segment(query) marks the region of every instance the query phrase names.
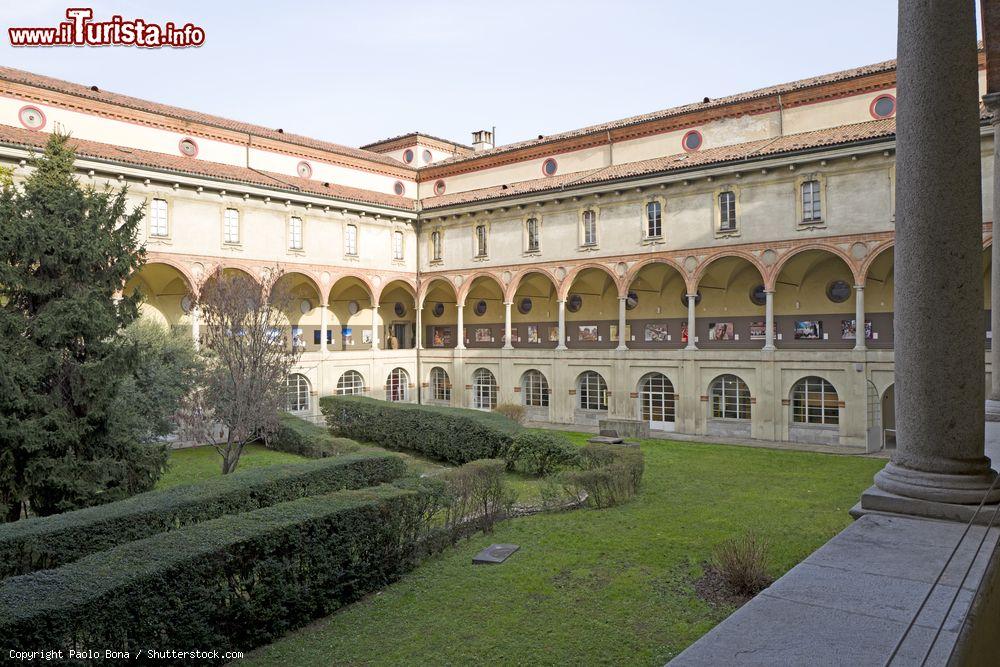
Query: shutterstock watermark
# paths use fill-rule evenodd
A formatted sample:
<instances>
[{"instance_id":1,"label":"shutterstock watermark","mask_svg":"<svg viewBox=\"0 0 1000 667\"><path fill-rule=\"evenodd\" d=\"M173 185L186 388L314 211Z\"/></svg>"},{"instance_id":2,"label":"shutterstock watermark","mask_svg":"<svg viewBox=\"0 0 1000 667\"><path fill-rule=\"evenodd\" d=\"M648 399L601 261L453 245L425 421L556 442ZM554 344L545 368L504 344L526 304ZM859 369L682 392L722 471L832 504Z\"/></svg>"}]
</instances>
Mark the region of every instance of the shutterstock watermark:
<instances>
[{"instance_id":1,"label":"shutterstock watermark","mask_svg":"<svg viewBox=\"0 0 1000 667\"><path fill-rule=\"evenodd\" d=\"M185 48L202 46L205 40L205 30L189 22L181 26L171 22L160 24L139 18L126 19L116 14L106 21L93 21L93 10L89 8L68 8L65 13L67 20L53 27L11 27L7 30L12 47L103 46L132 46L146 48Z\"/></svg>"}]
</instances>

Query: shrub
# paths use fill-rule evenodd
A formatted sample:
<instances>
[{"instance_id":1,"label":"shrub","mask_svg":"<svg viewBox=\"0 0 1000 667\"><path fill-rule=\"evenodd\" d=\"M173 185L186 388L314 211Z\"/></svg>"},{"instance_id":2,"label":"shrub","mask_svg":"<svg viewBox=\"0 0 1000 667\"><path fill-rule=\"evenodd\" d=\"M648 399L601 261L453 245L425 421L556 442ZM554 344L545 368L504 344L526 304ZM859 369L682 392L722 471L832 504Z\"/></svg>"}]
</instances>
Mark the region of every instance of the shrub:
<instances>
[{"instance_id":1,"label":"shrub","mask_svg":"<svg viewBox=\"0 0 1000 667\"><path fill-rule=\"evenodd\" d=\"M501 457L521 427L502 415L465 409L395 403L357 396L328 396L321 399L321 407L328 424L335 433L364 442L371 442L390 449L411 450L433 458L457 465L479 459Z\"/></svg>"},{"instance_id":2,"label":"shrub","mask_svg":"<svg viewBox=\"0 0 1000 667\"><path fill-rule=\"evenodd\" d=\"M750 530L741 535L728 539L716 547L714 554L714 564L733 593L739 595L753 596L768 586L771 580L767 573L767 564L769 544L765 538Z\"/></svg>"},{"instance_id":3,"label":"shrub","mask_svg":"<svg viewBox=\"0 0 1000 667\"><path fill-rule=\"evenodd\" d=\"M609 507L628 501L638 492L641 482L644 469L644 462L641 450L637 447L624 447L616 445L589 444L579 450L579 459L581 470L566 471L563 475L563 483L569 493L581 499L586 494L587 503L595 507Z\"/></svg>"},{"instance_id":4,"label":"shrub","mask_svg":"<svg viewBox=\"0 0 1000 667\"><path fill-rule=\"evenodd\" d=\"M158 646L181 650L201 649L242 650L263 644L390 583L413 564L414 547L422 524L416 492L388 487L303 498L241 514L224 517L122 545L52 570L8 579L0 585L0 635L15 649L45 646L77 649L102 646L131 651Z\"/></svg>"},{"instance_id":5,"label":"shrub","mask_svg":"<svg viewBox=\"0 0 1000 667\"><path fill-rule=\"evenodd\" d=\"M526 411L524 406L512 403L501 403L494 408L494 412L503 415L519 425L524 425L526 418Z\"/></svg>"},{"instance_id":6,"label":"shrub","mask_svg":"<svg viewBox=\"0 0 1000 667\"><path fill-rule=\"evenodd\" d=\"M293 415L285 413L280 416L280 421L277 431L266 439L265 444L268 448L300 455L309 458L323 458L357 451L360 447L357 443L346 438L334 437L327 428L315 425Z\"/></svg>"},{"instance_id":7,"label":"shrub","mask_svg":"<svg viewBox=\"0 0 1000 667\"><path fill-rule=\"evenodd\" d=\"M448 499L446 525L456 535L469 523L485 533L492 531L496 522L509 515L517 495L508 485L505 476L506 462L498 459L485 459L470 462L458 468L447 471L442 475Z\"/></svg>"},{"instance_id":8,"label":"shrub","mask_svg":"<svg viewBox=\"0 0 1000 667\"><path fill-rule=\"evenodd\" d=\"M545 476L571 464L577 460L577 448L565 437L554 432L522 431L515 436L504 457L509 470L516 470L532 475Z\"/></svg>"},{"instance_id":9,"label":"shrub","mask_svg":"<svg viewBox=\"0 0 1000 667\"><path fill-rule=\"evenodd\" d=\"M297 498L344 489L358 489L394 480L404 473L405 465L400 458L390 455L349 455L345 457L247 470L194 484L145 493L117 502L53 516L26 520L0 525L0 576L6 577L59 566L90 554L128 542L236 512L243 512Z\"/></svg>"}]
</instances>

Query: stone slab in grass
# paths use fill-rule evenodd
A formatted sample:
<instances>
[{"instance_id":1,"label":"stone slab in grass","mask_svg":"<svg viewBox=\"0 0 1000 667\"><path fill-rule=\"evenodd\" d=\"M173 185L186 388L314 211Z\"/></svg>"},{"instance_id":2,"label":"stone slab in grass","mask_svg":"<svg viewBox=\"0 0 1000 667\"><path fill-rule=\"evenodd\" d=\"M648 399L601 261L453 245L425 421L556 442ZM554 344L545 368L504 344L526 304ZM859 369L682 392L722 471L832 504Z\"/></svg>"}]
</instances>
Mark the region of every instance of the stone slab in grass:
<instances>
[{"instance_id":1,"label":"stone slab in grass","mask_svg":"<svg viewBox=\"0 0 1000 667\"><path fill-rule=\"evenodd\" d=\"M475 555L472 560L473 564L498 564L502 563L515 552L520 549L519 545L511 544L492 544Z\"/></svg>"}]
</instances>

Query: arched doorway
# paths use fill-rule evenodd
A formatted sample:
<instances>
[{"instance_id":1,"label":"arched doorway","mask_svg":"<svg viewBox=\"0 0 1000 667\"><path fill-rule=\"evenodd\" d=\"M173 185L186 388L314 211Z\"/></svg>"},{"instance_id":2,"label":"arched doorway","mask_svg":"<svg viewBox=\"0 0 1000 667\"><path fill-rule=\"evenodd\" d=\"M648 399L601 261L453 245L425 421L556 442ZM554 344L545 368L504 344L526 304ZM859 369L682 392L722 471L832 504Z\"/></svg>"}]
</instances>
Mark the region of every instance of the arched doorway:
<instances>
[{"instance_id":1,"label":"arched doorway","mask_svg":"<svg viewBox=\"0 0 1000 667\"><path fill-rule=\"evenodd\" d=\"M663 373L653 372L645 375L639 380L638 402L639 418L648 424L651 430L675 431L675 395L674 388L670 380Z\"/></svg>"}]
</instances>

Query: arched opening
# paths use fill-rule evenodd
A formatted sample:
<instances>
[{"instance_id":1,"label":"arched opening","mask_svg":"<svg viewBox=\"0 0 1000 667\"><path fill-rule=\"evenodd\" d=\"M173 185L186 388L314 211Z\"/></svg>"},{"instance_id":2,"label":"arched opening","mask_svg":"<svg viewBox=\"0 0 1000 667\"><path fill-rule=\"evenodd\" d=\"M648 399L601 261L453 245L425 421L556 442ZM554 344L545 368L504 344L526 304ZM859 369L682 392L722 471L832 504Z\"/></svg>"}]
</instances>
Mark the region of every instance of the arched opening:
<instances>
[{"instance_id":1,"label":"arched opening","mask_svg":"<svg viewBox=\"0 0 1000 667\"><path fill-rule=\"evenodd\" d=\"M386 400L392 402L407 402L409 399L409 376L405 369L398 367L392 370L386 380L385 393Z\"/></svg>"},{"instance_id":2,"label":"arched opening","mask_svg":"<svg viewBox=\"0 0 1000 667\"><path fill-rule=\"evenodd\" d=\"M512 340L514 347L533 348L554 348L558 342L558 304L556 287L548 275L538 272L531 272L522 276L517 285L512 301Z\"/></svg>"},{"instance_id":3,"label":"arched opening","mask_svg":"<svg viewBox=\"0 0 1000 667\"><path fill-rule=\"evenodd\" d=\"M130 295L138 290L143 300L140 306L140 315L144 318L156 322L165 328L190 333L192 324L191 312L194 302L192 295L192 287L182 272L169 264L154 262L149 262L128 280L123 289L124 294Z\"/></svg>"},{"instance_id":4,"label":"arched opening","mask_svg":"<svg viewBox=\"0 0 1000 667\"><path fill-rule=\"evenodd\" d=\"M817 376L808 376L800 379L793 385L790 395L790 440L826 444L837 444L839 440L840 408L841 402L835 387L827 379Z\"/></svg>"},{"instance_id":5,"label":"arched opening","mask_svg":"<svg viewBox=\"0 0 1000 667\"><path fill-rule=\"evenodd\" d=\"M279 294L278 299L284 306L283 313L288 322L289 329L287 337L293 347L306 352L319 350L321 346L322 324L322 310L325 306L321 302L321 293L318 285L307 275L296 272L289 272L281 276L274 286L274 292ZM328 330L328 341L332 341L332 332Z\"/></svg>"},{"instance_id":6,"label":"arched opening","mask_svg":"<svg viewBox=\"0 0 1000 667\"><path fill-rule=\"evenodd\" d=\"M687 289L684 278L674 266L661 262L653 262L640 267L630 282L626 307L627 321L625 335L626 344L633 349L667 348L672 349L681 348L686 341L687 309L684 300ZM618 337L612 334L612 341L617 343Z\"/></svg>"},{"instance_id":7,"label":"arched opening","mask_svg":"<svg viewBox=\"0 0 1000 667\"><path fill-rule=\"evenodd\" d=\"M415 347L416 325L415 298L410 285L402 281L392 281L385 286L381 293L379 307L384 335L382 349L411 349Z\"/></svg>"},{"instance_id":8,"label":"arched opening","mask_svg":"<svg viewBox=\"0 0 1000 667\"><path fill-rule=\"evenodd\" d=\"M580 374L576 381L576 389L577 397L575 418L577 422L594 424L607 415L609 404L608 397L609 393L606 381L600 373L590 370Z\"/></svg>"},{"instance_id":9,"label":"arched opening","mask_svg":"<svg viewBox=\"0 0 1000 667\"><path fill-rule=\"evenodd\" d=\"M759 349L765 345L766 323L766 297L764 293L764 280L758 267L746 258L738 255L725 255L712 260L703 270L698 281L698 292L702 297L696 308L696 334L699 349Z\"/></svg>"},{"instance_id":10,"label":"arched opening","mask_svg":"<svg viewBox=\"0 0 1000 667\"><path fill-rule=\"evenodd\" d=\"M311 407L311 387L307 378L301 374L295 373L288 376L286 380L286 410L291 413L306 413L310 411Z\"/></svg>"},{"instance_id":11,"label":"arched opening","mask_svg":"<svg viewBox=\"0 0 1000 667\"><path fill-rule=\"evenodd\" d=\"M613 276L607 271L593 266L581 270L573 278L566 299L566 324L567 346L576 349L607 349L615 347L616 343L611 342L611 326L618 326L618 288Z\"/></svg>"},{"instance_id":12,"label":"arched opening","mask_svg":"<svg viewBox=\"0 0 1000 667\"><path fill-rule=\"evenodd\" d=\"M423 299L422 319L424 330L424 346L430 348L453 348L457 345L458 335L456 331L457 315L457 297L455 289L451 282L443 278L435 278L430 281Z\"/></svg>"},{"instance_id":13,"label":"arched opening","mask_svg":"<svg viewBox=\"0 0 1000 667\"><path fill-rule=\"evenodd\" d=\"M869 265L866 275L864 295L865 305L865 326L866 346L874 348L893 348L893 300L894 278L894 247L888 247L879 253ZM848 341L860 334L861 330L857 325L853 316L849 323L854 325L843 332Z\"/></svg>"},{"instance_id":14,"label":"arched opening","mask_svg":"<svg viewBox=\"0 0 1000 667\"><path fill-rule=\"evenodd\" d=\"M669 431L675 431L675 408L676 396L672 383L663 373L652 372L645 375L640 379L638 389L638 403L639 419L647 423L652 430Z\"/></svg>"},{"instance_id":15,"label":"arched opening","mask_svg":"<svg viewBox=\"0 0 1000 667\"><path fill-rule=\"evenodd\" d=\"M547 421L549 416L550 389L547 380L543 373L536 369L529 369L522 374L520 384L520 391L522 400L528 419L535 421Z\"/></svg>"},{"instance_id":16,"label":"arched opening","mask_svg":"<svg viewBox=\"0 0 1000 667\"><path fill-rule=\"evenodd\" d=\"M443 368L435 366L430 370L430 400L435 403L448 404L451 400L452 387L448 373Z\"/></svg>"},{"instance_id":17,"label":"arched opening","mask_svg":"<svg viewBox=\"0 0 1000 667\"><path fill-rule=\"evenodd\" d=\"M891 384L885 391L882 396L881 403L882 444L885 449L895 449L896 443L895 409L894 396L894 384Z\"/></svg>"},{"instance_id":18,"label":"arched opening","mask_svg":"<svg viewBox=\"0 0 1000 667\"><path fill-rule=\"evenodd\" d=\"M505 314L503 292L501 285L492 276L482 275L473 279L465 296L464 320L466 345L470 348L498 348L502 346L505 322Z\"/></svg>"},{"instance_id":19,"label":"arched opening","mask_svg":"<svg viewBox=\"0 0 1000 667\"><path fill-rule=\"evenodd\" d=\"M334 349L347 350L371 350L373 338L372 296L368 286L363 280L355 276L344 276L335 282L331 288L328 301L330 310L336 323L336 330L333 336Z\"/></svg>"},{"instance_id":20,"label":"arched opening","mask_svg":"<svg viewBox=\"0 0 1000 667\"><path fill-rule=\"evenodd\" d=\"M851 269L843 258L833 252L821 249L808 249L793 255L782 266L777 276L774 297L775 322L779 347L791 349L851 348L856 341L850 337L845 338L845 331L854 318L855 306L854 278Z\"/></svg>"},{"instance_id":21,"label":"arched opening","mask_svg":"<svg viewBox=\"0 0 1000 667\"><path fill-rule=\"evenodd\" d=\"M362 395L365 390L364 380L361 374L354 370L348 370L343 373L338 380L336 390L336 395Z\"/></svg>"},{"instance_id":22,"label":"arched opening","mask_svg":"<svg viewBox=\"0 0 1000 667\"><path fill-rule=\"evenodd\" d=\"M487 411L493 410L497 404L498 388L495 377L491 371L485 368L479 368L474 371L472 387L473 392L472 401L472 408Z\"/></svg>"},{"instance_id":23,"label":"arched opening","mask_svg":"<svg viewBox=\"0 0 1000 667\"><path fill-rule=\"evenodd\" d=\"M715 378L709 386L709 396L707 430L708 434L730 437L749 437L751 433L752 401L748 385L736 374L724 374Z\"/></svg>"}]
</instances>

